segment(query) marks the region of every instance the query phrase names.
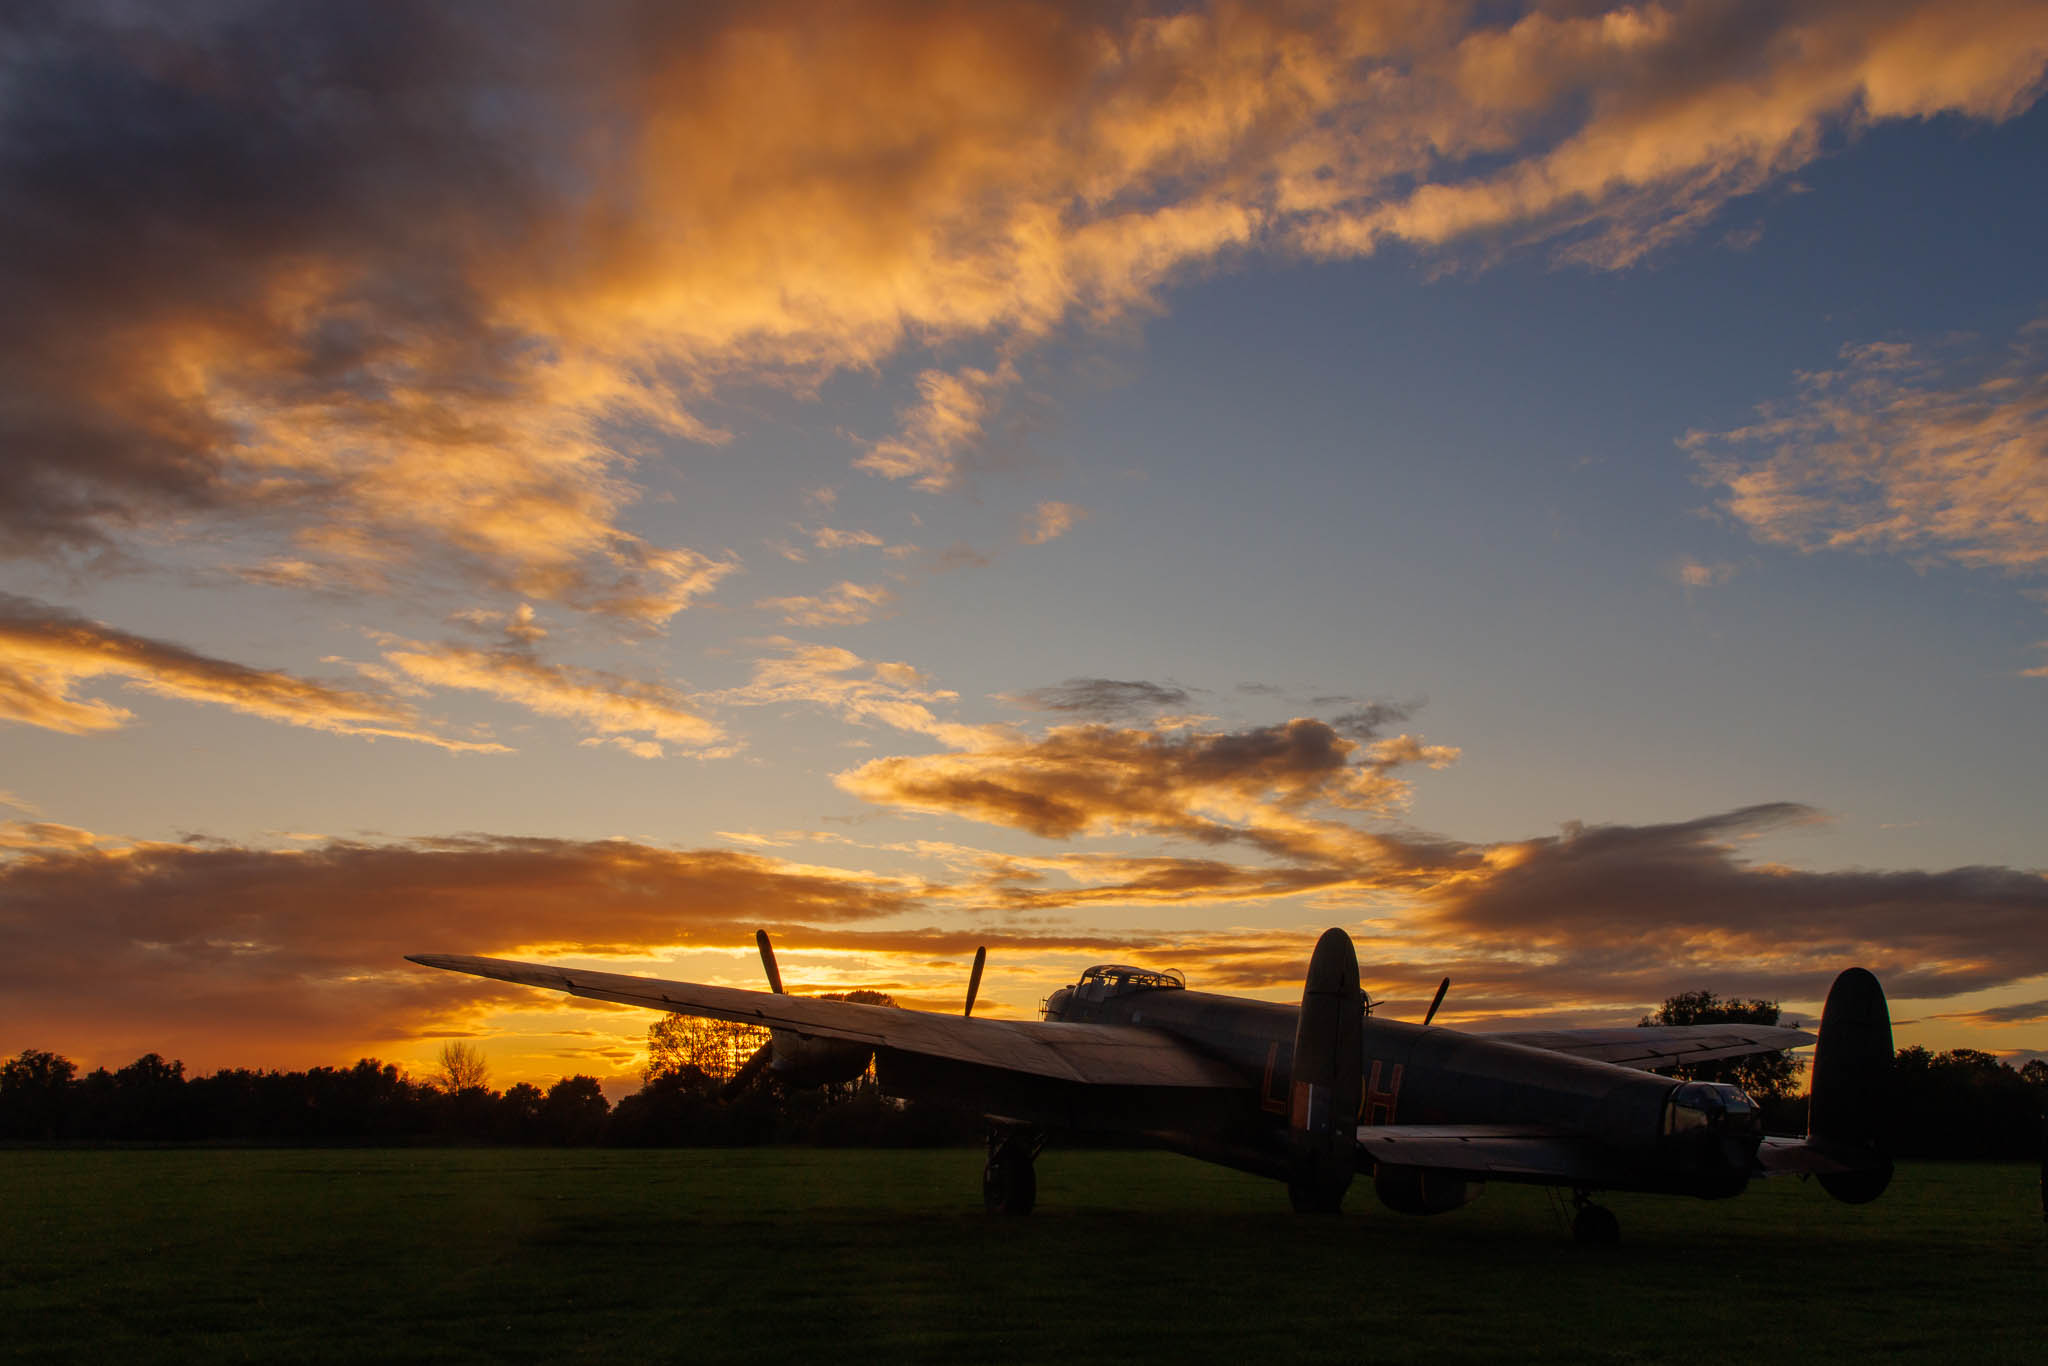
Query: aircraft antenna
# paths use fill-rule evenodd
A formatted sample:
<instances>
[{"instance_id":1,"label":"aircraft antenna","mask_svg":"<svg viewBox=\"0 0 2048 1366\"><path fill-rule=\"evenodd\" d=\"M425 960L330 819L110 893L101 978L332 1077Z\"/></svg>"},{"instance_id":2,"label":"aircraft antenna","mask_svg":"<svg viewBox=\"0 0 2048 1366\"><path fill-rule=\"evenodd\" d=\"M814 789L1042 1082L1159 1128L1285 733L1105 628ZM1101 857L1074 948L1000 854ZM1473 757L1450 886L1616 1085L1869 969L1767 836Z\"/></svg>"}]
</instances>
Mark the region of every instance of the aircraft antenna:
<instances>
[{"instance_id":1,"label":"aircraft antenna","mask_svg":"<svg viewBox=\"0 0 2048 1366\"><path fill-rule=\"evenodd\" d=\"M1422 1023L1426 1027L1430 1024L1446 996L1450 983L1450 978L1446 975L1441 981Z\"/></svg>"}]
</instances>

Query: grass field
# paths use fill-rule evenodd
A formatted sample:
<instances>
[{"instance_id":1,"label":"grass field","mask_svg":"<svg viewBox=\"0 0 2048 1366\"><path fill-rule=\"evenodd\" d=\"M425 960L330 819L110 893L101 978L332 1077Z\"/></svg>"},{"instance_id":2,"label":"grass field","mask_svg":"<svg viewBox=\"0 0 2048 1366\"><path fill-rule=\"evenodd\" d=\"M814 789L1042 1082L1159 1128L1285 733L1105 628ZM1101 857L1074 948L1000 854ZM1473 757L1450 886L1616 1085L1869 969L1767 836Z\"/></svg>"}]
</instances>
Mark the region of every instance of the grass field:
<instances>
[{"instance_id":1,"label":"grass field","mask_svg":"<svg viewBox=\"0 0 2048 1366\"><path fill-rule=\"evenodd\" d=\"M1019 1361L1485 1361L1706 1362L1930 1360L2048 1362L2048 1250L2033 1167L1909 1165L1878 1204L1849 1208L1796 1181L1765 1183L1730 1202L1614 1197L1625 1241L1613 1250L1575 1247L1546 1192L1497 1185L1469 1209L1429 1220L1393 1215L1357 1186L1340 1220L1294 1218L1279 1186L1164 1154L1048 1151L1040 1163L1040 1211L1026 1220L991 1220L980 1213L978 1151L325 1150L0 1151L0 1360L33 1362L336 1361Z\"/></svg>"}]
</instances>

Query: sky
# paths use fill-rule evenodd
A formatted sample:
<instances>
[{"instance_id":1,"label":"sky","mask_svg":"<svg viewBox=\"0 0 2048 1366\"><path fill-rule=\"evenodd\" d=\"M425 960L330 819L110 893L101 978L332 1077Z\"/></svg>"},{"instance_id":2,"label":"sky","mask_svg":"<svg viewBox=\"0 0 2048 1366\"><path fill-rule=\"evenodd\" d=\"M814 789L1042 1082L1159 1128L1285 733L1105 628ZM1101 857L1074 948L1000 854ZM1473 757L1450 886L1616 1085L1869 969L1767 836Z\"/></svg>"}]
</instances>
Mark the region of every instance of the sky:
<instances>
[{"instance_id":1,"label":"sky","mask_svg":"<svg viewBox=\"0 0 2048 1366\"><path fill-rule=\"evenodd\" d=\"M1811 1023L1835 971L1862 963L1886 983L1901 1044L2041 1056L2048 1031L2048 7L2034 0L1253 5L185 3L78 3L13 5L0 25L0 838L0 1053L48 1047L91 1068L157 1051L198 1071L390 1059L426 1073L448 1040L480 1047L498 1084L584 1072L632 1088L648 1017L417 968L405 953L476 952L755 987L763 926L794 989L886 989L907 1005L957 1010L975 946L990 947L980 1011L1019 1018L1094 961L1180 968L1195 987L1293 1000L1320 929L1348 927L1381 1010L1415 1016L1448 974L1447 1024L1630 1023L1681 990L1768 998Z\"/></svg>"}]
</instances>

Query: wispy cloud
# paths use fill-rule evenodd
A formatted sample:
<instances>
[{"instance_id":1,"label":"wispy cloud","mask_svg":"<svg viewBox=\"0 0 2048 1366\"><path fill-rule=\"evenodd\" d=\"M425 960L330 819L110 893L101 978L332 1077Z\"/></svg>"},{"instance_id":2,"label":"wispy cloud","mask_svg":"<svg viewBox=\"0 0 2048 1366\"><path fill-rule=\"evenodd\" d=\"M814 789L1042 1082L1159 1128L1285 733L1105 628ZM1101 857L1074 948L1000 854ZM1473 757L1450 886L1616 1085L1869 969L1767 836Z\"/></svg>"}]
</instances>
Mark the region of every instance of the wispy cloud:
<instances>
[{"instance_id":1,"label":"wispy cloud","mask_svg":"<svg viewBox=\"0 0 2048 1366\"><path fill-rule=\"evenodd\" d=\"M133 711L104 699L79 695L81 687L98 678L115 678L140 691L189 702L222 706L266 720L353 736L410 740L452 750L502 752L504 745L451 738L425 728L411 708L391 698L321 683L277 670L259 669L200 654L169 642L127 633L30 599L0 593L0 718L76 735L114 730L135 720Z\"/></svg>"},{"instance_id":2,"label":"wispy cloud","mask_svg":"<svg viewBox=\"0 0 2048 1366\"><path fill-rule=\"evenodd\" d=\"M1732 431L1690 433L1683 441L1712 483L1726 491L1722 507L1761 540L1806 551L1841 550L1892 553L2029 576L2048 573L2048 327L2029 327L2000 354L1961 341L1930 349L1900 341L1845 346L1839 368L1802 375L1794 398L1762 407L1759 422Z\"/></svg>"},{"instance_id":3,"label":"wispy cloud","mask_svg":"<svg viewBox=\"0 0 2048 1366\"><path fill-rule=\"evenodd\" d=\"M1059 684L1030 689L1010 696L1011 700L1034 709L1083 715L1100 720L1121 720L1183 710L1191 705L1194 696L1182 686L1139 680L1118 680L1098 678L1071 678Z\"/></svg>"},{"instance_id":4,"label":"wispy cloud","mask_svg":"<svg viewBox=\"0 0 2048 1366\"><path fill-rule=\"evenodd\" d=\"M1089 509L1070 503L1053 501L1039 503L1033 516L1020 535L1020 540L1026 544L1044 544L1060 537L1089 515Z\"/></svg>"},{"instance_id":5,"label":"wispy cloud","mask_svg":"<svg viewBox=\"0 0 2048 1366\"><path fill-rule=\"evenodd\" d=\"M425 687L462 689L483 693L545 715L571 720L588 730L601 742L613 744L641 757L662 757L662 742L700 749L724 739L722 727L702 715L685 692L667 686L601 671L547 663L525 649L484 650L447 643L429 643L386 638L382 642L382 659L409 681Z\"/></svg>"},{"instance_id":6,"label":"wispy cloud","mask_svg":"<svg viewBox=\"0 0 2048 1366\"><path fill-rule=\"evenodd\" d=\"M779 613L785 624L806 627L865 624L894 599L894 593L883 585L842 581L825 593L763 599L754 606Z\"/></svg>"},{"instance_id":7,"label":"wispy cloud","mask_svg":"<svg viewBox=\"0 0 2048 1366\"><path fill-rule=\"evenodd\" d=\"M869 661L847 649L772 637L758 643L775 652L756 661L749 683L741 687L704 694L704 700L712 704L745 707L806 705L824 708L858 724L878 724L909 733L930 735L955 744L974 744L1003 731L942 720L932 707L957 700L957 692L936 687L913 664L897 661Z\"/></svg>"},{"instance_id":8,"label":"wispy cloud","mask_svg":"<svg viewBox=\"0 0 2048 1366\"><path fill-rule=\"evenodd\" d=\"M1687 557L1680 560L1676 566L1676 574L1680 583L1688 589L1702 589L1726 584L1734 578L1737 572L1737 566L1727 562L1705 562Z\"/></svg>"},{"instance_id":9,"label":"wispy cloud","mask_svg":"<svg viewBox=\"0 0 2048 1366\"><path fill-rule=\"evenodd\" d=\"M1934 1017L1977 1027L2003 1028L2018 1025L2048 1022L2048 999L1988 1007L1969 1011L1944 1013Z\"/></svg>"},{"instance_id":10,"label":"wispy cloud","mask_svg":"<svg viewBox=\"0 0 2048 1366\"><path fill-rule=\"evenodd\" d=\"M0 119L8 147L0 238L6 464L0 471L0 539L10 551L48 555L167 538L231 517L273 582L377 589L430 569L545 601L658 622L700 600L738 567L729 554L650 541L629 528L638 468L675 444L726 440L711 413L723 384L760 381L815 393L821 376L907 358L922 371L897 433L864 442L857 465L928 489L953 486L1033 348L1072 329L1128 325L1176 282L1257 249L1355 257L1400 241L1456 263L1541 243L1562 259L1618 267L1702 227L1731 199L1787 179L1839 132L1943 113L2004 120L2033 102L2048 48L2030 0L1830 0L1732 9L1713 0L1561 10L1455 6L1065 10L1033 4L839 6L788 0L736 10L457 9L312 2L156 12L84 0L20 19Z\"/></svg>"}]
</instances>

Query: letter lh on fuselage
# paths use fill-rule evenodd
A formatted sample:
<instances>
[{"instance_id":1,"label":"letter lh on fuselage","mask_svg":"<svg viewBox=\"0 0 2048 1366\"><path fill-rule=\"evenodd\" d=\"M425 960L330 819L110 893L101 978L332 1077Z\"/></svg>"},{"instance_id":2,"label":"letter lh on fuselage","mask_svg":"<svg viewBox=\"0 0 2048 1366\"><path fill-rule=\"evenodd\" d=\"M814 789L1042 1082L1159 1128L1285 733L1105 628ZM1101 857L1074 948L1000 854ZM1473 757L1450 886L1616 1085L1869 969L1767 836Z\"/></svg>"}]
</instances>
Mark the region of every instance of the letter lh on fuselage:
<instances>
[{"instance_id":1,"label":"letter lh on fuselage","mask_svg":"<svg viewBox=\"0 0 2048 1366\"><path fill-rule=\"evenodd\" d=\"M1489 1180L1556 1185L1574 1192L1579 1239L1612 1242L1619 1227L1591 1195L1607 1189L1726 1198L1741 1192L1753 1177L1778 1172L1812 1173L1835 1197L1860 1203L1882 1193L1892 1170L1880 1133L1892 1047L1887 1004L1874 976L1856 967L1841 973L1828 996L1814 1060L1809 1135L1766 1138L1751 1099L1735 1086L1673 1080L1649 1069L1805 1046L1817 1040L1801 1030L1738 1024L1477 1034L1377 1017L1368 1009L1350 936L1332 928L1316 944L1299 1007L1188 990L1180 974L1107 964L1046 1000L1043 1022L997 1020L959 1016L784 995L765 934L758 937L774 991L761 992L475 957L416 955L413 962L598 999L770 1027L773 1040L749 1066L798 1084L824 1074L858 1074L871 1056L879 1086L894 1096L975 1110L992 1121L983 1197L992 1212L1027 1213L1035 1200L1034 1159L1047 1129L1137 1134L1170 1149L1286 1181L1296 1210L1334 1212L1361 1172L1387 1206L1408 1213L1440 1213L1470 1202Z\"/></svg>"}]
</instances>

